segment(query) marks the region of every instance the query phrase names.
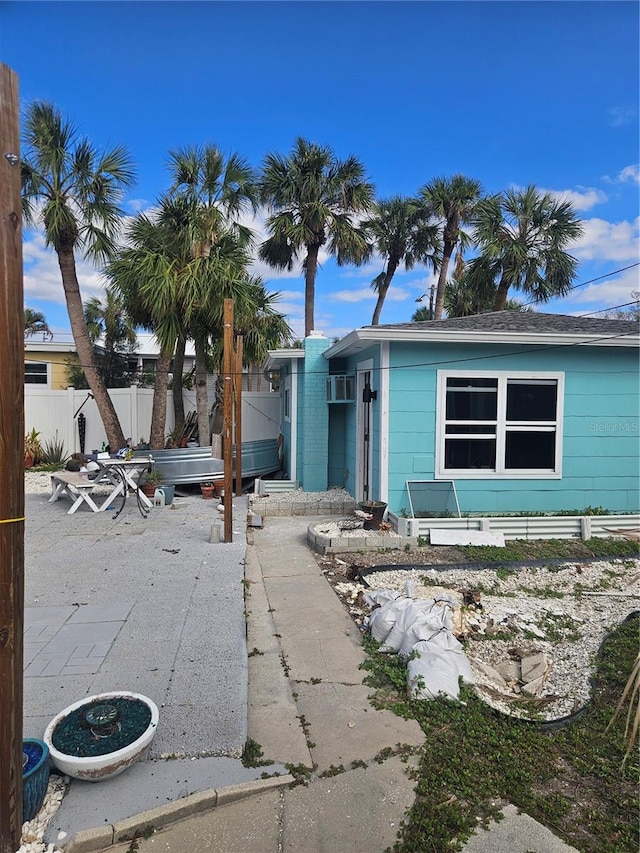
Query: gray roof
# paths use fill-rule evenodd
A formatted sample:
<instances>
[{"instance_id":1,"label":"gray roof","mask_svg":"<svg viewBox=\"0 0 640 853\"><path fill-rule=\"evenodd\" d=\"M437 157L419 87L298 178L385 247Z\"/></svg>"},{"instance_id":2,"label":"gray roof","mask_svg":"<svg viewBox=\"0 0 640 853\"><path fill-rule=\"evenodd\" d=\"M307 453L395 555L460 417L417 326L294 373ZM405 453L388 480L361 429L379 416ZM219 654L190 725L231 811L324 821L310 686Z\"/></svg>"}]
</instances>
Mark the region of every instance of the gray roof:
<instances>
[{"instance_id":1,"label":"gray roof","mask_svg":"<svg viewBox=\"0 0 640 853\"><path fill-rule=\"evenodd\" d=\"M516 332L541 334L545 333L603 335L614 335L637 334L640 330L640 324L632 321L595 318L533 312L505 310L458 318L362 327L369 329L389 330L444 331Z\"/></svg>"}]
</instances>

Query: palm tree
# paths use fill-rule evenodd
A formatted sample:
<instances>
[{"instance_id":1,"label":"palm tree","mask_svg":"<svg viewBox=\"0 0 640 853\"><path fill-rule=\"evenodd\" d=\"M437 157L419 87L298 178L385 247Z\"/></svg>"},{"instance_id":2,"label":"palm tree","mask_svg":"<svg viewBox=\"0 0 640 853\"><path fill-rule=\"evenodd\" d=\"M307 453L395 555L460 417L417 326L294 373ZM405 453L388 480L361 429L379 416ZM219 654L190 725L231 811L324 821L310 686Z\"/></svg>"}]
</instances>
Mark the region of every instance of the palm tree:
<instances>
[{"instance_id":1,"label":"palm tree","mask_svg":"<svg viewBox=\"0 0 640 853\"><path fill-rule=\"evenodd\" d=\"M126 308L123 298L112 288L107 288L104 304L98 297L93 297L84 304L85 321L90 338L94 346L102 337L104 340L105 362L104 380L107 387L112 387L118 373L122 379L123 355L134 352L137 338L134 323Z\"/></svg>"},{"instance_id":2,"label":"palm tree","mask_svg":"<svg viewBox=\"0 0 640 853\"><path fill-rule=\"evenodd\" d=\"M432 319L430 310L428 306L421 306L420 308L416 309L411 317L411 322L419 322L428 321Z\"/></svg>"},{"instance_id":3,"label":"palm tree","mask_svg":"<svg viewBox=\"0 0 640 853\"><path fill-rule=\"evenodd\" d=\"M113 289L123 300L136 325L154 333L161 346L154 380L154 392L149 442L152 450L164 447L168 372L176 341L181 335L186 337L178 294L178 280L187 263L179 241L169 225L161 219L170 202L164 198L160 204L160 212L152 219L142 213L137 215L127 229L128 247L122 250L108 265L105 271Z\"/></svg>"},{"instance_id":4,"label":"palm tree","mask_svg":"<svg viewBox=\"0 0 640 853\"><path fill-rule=\"evenodd\" d=\"M270 213L265 224L270 235L262 244L259 251L260 258L274 268L291 270L297 261L301 261L305 277L305 337L314 329L315 284L319 252L326 244L329 254L336 257L338 264L359 263L367 256L368 248L364 233L354 218L371 210L374 187L364 179L364 168L354 156L341 161L331 149L297 137L291 153L284 157L274 152L265 156L260 184L262 200Z\"/></svg>"},{"instance_id":5,"label":"palm tree","mask_svg":"<svg viewBox=\"0 0 640 853\"><path fill-rule=\"evenodd\" d=\"M236 310L246 297L247 267L250 260L246 252L253 240L253 231L240 223L240 217L251 208L255 211L258 192L255 172L237 153L225 158L215 145L203 147L188 148L170 152L170 169L173 179L169 197L179 206L181 221L179 228L184 251L188 247L187 269L191 272L183 281L181 297L185 321L194 340L196 400L200 444L209 443L209 424L206 361L212 324L222 331L224 297L237 299Z\"/></svg>"},{"instance_id":6,"label":"palm tree","mask_svg":"<svg viewBox=\"0 0 640 853\"><path fill-rule=\"evenodd\" d=\"M48 325L44 314L29 308L24 308L24 334L25 338L38 334L42 334L43 340L48 339L50 340L54 337Z\"/></svg>"},{"instance_id":7,"label":"palm tree","mask_svg":"<svg viewBox=\"0 0 640 853\"><path fill-rule=\"evenodd\" d=\"M95 149L87 139L79 138L74 128L53 105L36 101L28 109L24 125L24 149L22 164L23 210L27 224L43 221L46 244L54 249L58 258L71 328L77 353L102 419L110 447L117 448L124 447L124 438L114 406L96 367L93 348L86 326L76 267L76 252L100 262L113 256L114 243L122 213L118 206L124 189L134 185L134 173L130 159L124 148L118 147L100 152Z\"/></svg>"},{"instance_id":8,"label":"palm tree","mask_svg":"<svg viewBox=\"0 0 640 853\"><path fill-rule=\"evenodd\" d=\"M240 217L251 208L255 213L258 196L257 175L246 160L236 153L231 153L227 159L215 145L205 145L174 150L169 152L169 167L173 180L169 195L174 198L178 196L189 206L190 214L187 227L192 239L192 254L194 258L208 257L219 231L231 231L242 246L250 246L253 240L253 231L240 222Z\"/></svg>"},{"instance_id":9,"label":"palm tree","mask_svg":"<svg viewBox=\"0 0 640 853\"><path fill-rule=\"evenodd\" d=\"M537 303L546 302L553 297L565 295L569 290L577 268L577 260L564 250L582 234L583 229L570 202L557 200L549 193L542 194L531 184L524 190L512 189L482 201L478 206L474 221L477 242L481 255L470 264L469 271L472 277L483 278L492 283L495 289L494 310L504 310L510 287L519 289Z\"/></svg>"},{"instance_id":10,"label":"palm tree","mask_svg":"<svg viewBox=\"0 0 640 853\"><path fill-rule=\"evenodd\" d=\"M371 243L372 250L383 257L386 265L384 270L374 279L371 285L378 296L372 319L372 325L378 325L381 312L390 284L399 265L403 263L407 270L411 270L416 263L430 260L436 268L436 256L438 249L438 227L428 223L424 210L415 199L396 196L390 199L377 202L374 206L373 215L362 222L362 227Z\"/></svg>"},{"instance_id":11,"label":"palm tree","mask_svg":"<svg viewBox=\"0 0 640 853\"><path fill-rule=\"evenodd\" d=\"M161 345L161 365L168 364L176 346L190 337L194 338L196 353L196 398L200 444L209 442L209 422L206 377L208 340L215 316L221 329L224 297L233 296L246 280L246 268L249 261L246 249L251 243L251 232L238 221L244 211L255 207L257 192L254 172L238 154L232 154L226 159L214 145L175 150L168 153L172 187L160 200L157 214L152 218L138 215L129 229L130 247L122 252L118 260L109 266L108 274L116 286L144 311L149 325ZM151 431L155 443L163 440L165 416L160 406L155 407ZM167 392L165 378L157 373L154 400ZM174 376L174 388L181 383L181 376ZM177 412L176 423L184 419L183 413Z\"/></svg>"},{"instance_id":12,"label":"palm tree","mask_svg":"<svg viewBox=\"0 0 640 853\"><path fill-rule=\"evenodd\" d=\"M465 271L461 274L457 273L447 282L445 290L445 310L448 318L454 318L475 315L492 311L495 299L495 287L489 279L478 280ZM507 299L504 310L521 311L527 311L534 310L513 299Z\"/></svg>"},{"instance_id":13,"label":"palm tree","mask_svg":"<svg viewBox=\"0 0 640 853\"><path fill-rule=\"evenodd\" d=\"M444 303L444 296L450 260L456 247L462 252L468 242L468 236L461 230L461 226L470 222L477 204L482 194L482 188L479 181L460 175L455 175L451 178L443 177L435 178L419 190L419 197L425 208L426 213L437 220L442 233L442 256L440 260L434 312L434 319L438 320L442 318Z\"/></svg>"}]
</instances>

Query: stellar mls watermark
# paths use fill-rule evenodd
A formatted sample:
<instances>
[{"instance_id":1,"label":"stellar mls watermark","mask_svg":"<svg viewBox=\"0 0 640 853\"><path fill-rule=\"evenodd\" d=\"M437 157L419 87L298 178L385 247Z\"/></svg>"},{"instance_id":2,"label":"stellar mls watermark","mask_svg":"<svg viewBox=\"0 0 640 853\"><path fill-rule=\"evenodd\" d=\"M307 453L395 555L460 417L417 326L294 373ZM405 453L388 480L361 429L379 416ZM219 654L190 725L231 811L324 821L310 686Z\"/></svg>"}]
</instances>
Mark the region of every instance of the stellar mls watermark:
<instances>
[{"instance_id":1,"label":"stellar mls watermark","mask_svg":"<svg viewBox=\"0 0 640 853\"><path fill-rule=\"evenodd\" d=\"M620 433L637 434L639 430L638 422L618 422L612 421L610 422L603 422L601 423L591 422L589 426L590 431L598 433Z\"/></svg>"}]
</instances>

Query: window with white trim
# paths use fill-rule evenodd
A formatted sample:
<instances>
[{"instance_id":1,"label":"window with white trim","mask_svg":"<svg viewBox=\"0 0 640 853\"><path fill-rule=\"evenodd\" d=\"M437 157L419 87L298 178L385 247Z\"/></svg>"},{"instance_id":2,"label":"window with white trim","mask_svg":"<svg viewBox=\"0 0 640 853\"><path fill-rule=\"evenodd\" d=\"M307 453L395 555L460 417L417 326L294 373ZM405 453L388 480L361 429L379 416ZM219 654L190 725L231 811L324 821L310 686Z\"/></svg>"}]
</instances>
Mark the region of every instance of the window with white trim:
<instances>
[{"instance_id":1,"label":"window with white trim","mask_svg":"<svg viewBox=\"0 0 640 853\"><path fill-rule=\"evenodd\" d=\"M283 397L284 419L287 423L291 421L291 375L286 375L284 382Z\"/></svg>"},{"instance_id":2,"label":"window with white trim","mask_svg":"<svg viewBox=\"0 0 640 853\"><path fill-rule=\"evenodd\" d=\"M48 363L44 362L25 362L24 369L24 380L25 384L34 384L47 385L49 384Z\"/></svg>"},{"instance_id":3,"label":"window with white trim","mask_svg":"<svg viewBox=\"0 0 640 853\"><path fill-rule=\"evenodd\" d=\"M438 402L437 475L458 478L505 477L559 477L561 473L561 435L563 388L563 374L553 373L440 371L438 375Z\"/></svg>"}]
</instances>

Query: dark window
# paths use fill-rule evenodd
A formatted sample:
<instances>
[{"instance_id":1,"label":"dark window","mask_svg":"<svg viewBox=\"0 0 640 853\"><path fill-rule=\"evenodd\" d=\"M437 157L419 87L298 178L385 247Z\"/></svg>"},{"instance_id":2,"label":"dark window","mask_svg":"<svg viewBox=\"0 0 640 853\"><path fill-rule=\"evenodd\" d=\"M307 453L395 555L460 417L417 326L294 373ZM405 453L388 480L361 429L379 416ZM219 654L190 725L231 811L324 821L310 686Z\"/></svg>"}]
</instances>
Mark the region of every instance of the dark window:
<instances>
[{"instance_id":1,"label":"dark window","mask_svg":"<svg viewBox=\"0 0 640 853\"><path fill-rule=\"evenodd\" d=\"M24 378L25 384L48 384L48 363L33 363L25 363L25 373Z\"/></svg>"},{"instance_id":2,"label":"dark window","mask_svg":"<svg viewBox=\"0 0 640 853\"><path fill-rule=\"evenodd\" d=\"M555 421L556 417L557 385L557 380L516 380L508 379L507 384L507 404L506 415L507 421Z\"/></svg>"},{"instance_id":3,"label":"dark window","mask_svg":"<svg viewBox=\"0 0 640 853\"><path fill-rule=\"evenodd\" d=\"M505 462L505 469L555 469L555 430L546 432L526 431L508 431L506 435Z\"/></svg>"},{"instance_id":4,"label":"dark window","mask_svg":"<svg viewBox=\"0 0 640 853\"><path fill-rule=\"evenodd\" d=\"M487 469L494 470L496 461L496 439L448 439L446 442L445 467L451 469Z\"/></svg>"},{"instance_id":5,"label":"dark window","mask_svg":"<svg viewBox=\"0 0 640 853\"><path fill-rule=\"evenodd\" d=\"M498 381L493 379L448 379L447 384L447 393L446 414L447 420L495 420L497 413L497 399Z\"/></svg>"},{"instance_id":6,"label":"dark window","mask_svg":"<svg viewBox=\"0 0 640 853\"><path fill-rule=\"evenodd\" d=\"M438 464L441 472L487 470L495 473L541 471L556 472L558 462L556 455L559 404L558 397L559 379L499 373L496 377L476 376L447 376L444 431L444 463Z\"/></svg>"}]
</instances>

